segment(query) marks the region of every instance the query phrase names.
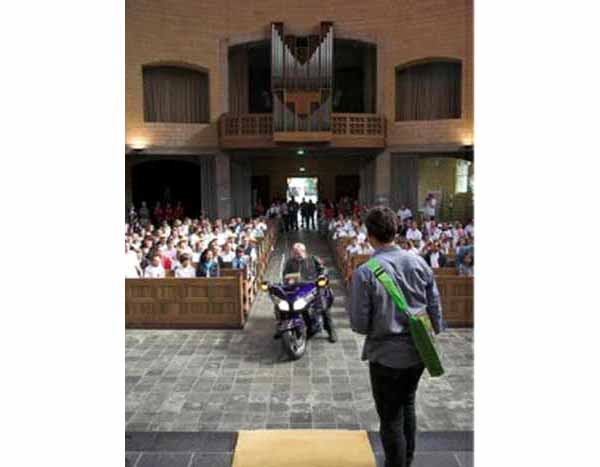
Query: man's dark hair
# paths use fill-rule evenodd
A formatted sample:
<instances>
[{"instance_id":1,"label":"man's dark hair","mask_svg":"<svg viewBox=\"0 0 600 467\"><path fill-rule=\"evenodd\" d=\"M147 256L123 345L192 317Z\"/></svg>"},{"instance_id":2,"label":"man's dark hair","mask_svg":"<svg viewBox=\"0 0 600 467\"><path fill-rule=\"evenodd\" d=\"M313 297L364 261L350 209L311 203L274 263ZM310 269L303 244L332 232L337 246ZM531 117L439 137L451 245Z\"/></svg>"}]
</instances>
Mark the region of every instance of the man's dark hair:
<instances>
[{"instance_id":1,"label":"man's dark hair","mask_svg":"<svg viewBox=\"0 0 600 467\"><path fill-rule=\"evenodd\" d=\"M389 243L393 241L397 231L397 216L392 210L386 207L374 207L368 213L365 222L368 234L374 237L381 243Z\"/></svg>"}]
</instances>

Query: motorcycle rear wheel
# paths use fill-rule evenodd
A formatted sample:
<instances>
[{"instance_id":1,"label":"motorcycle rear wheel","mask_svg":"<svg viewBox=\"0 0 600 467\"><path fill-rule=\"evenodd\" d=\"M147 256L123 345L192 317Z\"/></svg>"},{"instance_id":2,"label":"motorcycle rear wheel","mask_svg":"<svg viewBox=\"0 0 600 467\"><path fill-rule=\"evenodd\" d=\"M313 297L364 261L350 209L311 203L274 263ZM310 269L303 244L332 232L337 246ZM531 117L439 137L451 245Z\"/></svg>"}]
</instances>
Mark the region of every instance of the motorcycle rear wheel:
<instances>
[{"instance_id":1,"label":"motorcycle rear wheel","mask_svg":"<svg viewBox=\"0 0 600 467\"><path fill-rule=\"evenodd\" d=\"M298 329L292 329L287 331L282 334L282 343L284 350L292 360L297 360L301 358L304 354L306 349L306 330L299 331Z\"/></svg>"}]
</instances>

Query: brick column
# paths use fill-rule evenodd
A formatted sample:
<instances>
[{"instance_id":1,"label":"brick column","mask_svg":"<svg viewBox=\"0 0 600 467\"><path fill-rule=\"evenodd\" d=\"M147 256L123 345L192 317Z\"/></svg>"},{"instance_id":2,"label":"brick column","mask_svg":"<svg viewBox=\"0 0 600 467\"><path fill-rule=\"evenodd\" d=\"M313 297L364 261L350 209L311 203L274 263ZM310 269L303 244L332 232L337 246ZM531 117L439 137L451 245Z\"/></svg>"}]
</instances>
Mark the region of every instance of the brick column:
<instances>
[{"instance_id":1,"label":"brick column","mask_svg":"<svg viewBox=\"0 0 600 467\"><path fill-rule=\"evenodd\" d=\"M132 165L129 161L129 157L125 154L125 210L127 214L130 206L133 201L132 173ZM139 209L139 206L136 206L136 209Z\"/></svg>"},{"instance_id":2,"label":"brick column","mask_svg":"<svg viewBox=\"0 0 600 467\"><path fill-rule=\"evenodd\" d=\"M375 160L375 203L380 205L389 206L391 187L391 157L390 152L386 150L378 155Z\"/></svg>"},{"instance_id":3,"label":"brick column","mask_svg":"<svg viewBox=\"0 0 600 467\"><path fill-rule=\"evenodd\" d=\"M231 185L230 156L223 153L217 153L215 157L216 186L217 188L217 216L223 218L229 218L231 215Z\"/></svg>"}]
</instances>

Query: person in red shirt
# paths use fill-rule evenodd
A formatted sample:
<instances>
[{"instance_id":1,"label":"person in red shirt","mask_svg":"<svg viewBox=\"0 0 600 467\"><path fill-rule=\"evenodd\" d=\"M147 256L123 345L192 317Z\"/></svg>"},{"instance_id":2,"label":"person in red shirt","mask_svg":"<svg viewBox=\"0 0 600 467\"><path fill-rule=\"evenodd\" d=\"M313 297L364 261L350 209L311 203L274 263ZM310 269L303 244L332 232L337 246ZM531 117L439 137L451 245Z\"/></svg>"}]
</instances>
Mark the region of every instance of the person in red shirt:
<instances>
[{"instance_id":1,"label":"person in red shirt","mask_svg":"<svg viewBox=\"0 0 600 467\"><path fill-rule=\"evenodd\" d=\"M356 217L360 218L361 212L361 208L358 202L359 201L355 201L353 207L353 215Z\"/></svg>"},{"instance_id":2,"label":"person in red shirt","mask_svg":"<svg viewBox=\"0 0 600 467\"><path fill-rule=\"evenodd\" d=\"M181 221L184 217L184 208L181 202L182 201L178 201L176 207L174 211L174 215L175 219L180 219Z\"/></svg>"},{"instance_id":3,"label":"person in red shirt","mask_svg":"<svg viewBox=\"0 0 600 467\"><path fill-rule=\"evenodd\" d=\"M334 209L328 201L324 209L324 214L325 218L329 221L333 219L335 213Z\"/></svg>"},{"instance_id":4,"label":"person in red shirt","mask_svg":"<svg viewBox=\"0 0 600 467\"><path fill-rule=\"evenodd\" d=\"M153 215L156 223L159 224L164 220L164 212L161 206L160 207L160 202L157 202L153 211Z\"/></svg>"},{"instance_id":5,"label":"person in red shirt","mask_svg":"<svg viewBox=\"0 0 600 467\"><path fill-rule=\"evenodd\" d=\"M265 210L261 200L258 200L255 209L257 217L262 217L264 214Z\"/></svg>"},{"instance_id":6,"label":"person in red shirt","mask_svg":"<svg viewBox=\"0 0 600 467\"><path fill-rule=\"evenodd\" d=\"M165 250L158 250L158 254L160 255L162 265L165 271L171 271L172 269L172 262L171 258L167 255Z\"/></svg>"},{"instance_id":7,"label":"person in red shirt","mask_svg":"<svg viewBox=\"0 0 600 467\"><path fill-rule=\"evenodd\" d=\"M174 215L174 211L170 203L167 203L165 208L164 215L165 218L169 223L173 221Z\"/></svg>"}]
</instances>

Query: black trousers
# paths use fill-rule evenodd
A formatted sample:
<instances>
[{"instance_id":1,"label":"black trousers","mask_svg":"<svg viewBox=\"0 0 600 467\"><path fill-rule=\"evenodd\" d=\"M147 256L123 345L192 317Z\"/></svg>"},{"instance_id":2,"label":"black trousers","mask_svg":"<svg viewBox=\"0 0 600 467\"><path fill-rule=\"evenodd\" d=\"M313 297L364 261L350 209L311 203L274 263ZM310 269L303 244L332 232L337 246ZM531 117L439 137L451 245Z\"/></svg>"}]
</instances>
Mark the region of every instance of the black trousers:
<instances>
[{"instance_id":1,"label":"black trousers","mask_svg":"<svg viewBox=\"0 0 600 467\"><path fill-rule=\"evenodd\" d=\"M380 434L386 458L385 467L409 467L414 456L416 432L415 396L419 381L424 370L424 366L420 365L403 369L397 369L384 366L377 363L370 363L370 379L377 412L380 418Z\"/></svg>"}]
</instances>

